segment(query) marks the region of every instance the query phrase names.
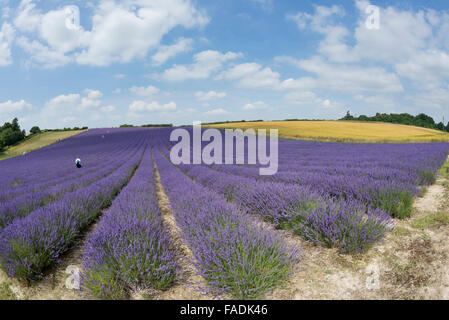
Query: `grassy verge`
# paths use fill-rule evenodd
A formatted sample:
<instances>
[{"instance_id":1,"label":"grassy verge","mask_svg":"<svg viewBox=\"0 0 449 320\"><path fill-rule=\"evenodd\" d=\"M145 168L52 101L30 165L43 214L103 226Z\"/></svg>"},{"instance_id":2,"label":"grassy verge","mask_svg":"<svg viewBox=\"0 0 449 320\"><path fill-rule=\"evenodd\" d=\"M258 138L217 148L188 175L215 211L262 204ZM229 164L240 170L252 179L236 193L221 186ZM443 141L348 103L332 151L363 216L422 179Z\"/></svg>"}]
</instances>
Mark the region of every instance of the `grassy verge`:
<instances>
[{"instance_id":1,"label":"grassy verge","mask_svg":"<svg viewBox=\"0 0 449 320\"><path fill-rule=\"evenodd\" d=\"M77 131L50 132L48 132L34 135L24 140L16 145L6 148L4 151L0 152L0 160L2 160L13 157L28 153L32 151L36 150L72 136L84 132L81 130Z\"/></svg>"},{"instance_id":2,"label":"grassy verge","mask_svg":"<svg viewBox=\"0 0 449 320\"><path fill-rule=\"evenodd\" d=\"M441 167L440 173L440 177L444 179L449 179L449 162L448 160L442 168Z\"/></svg>"},{"instance_id":3,"label":"grassy verge","mask_svg":"<svg viewBox=\"0 0 449 320\"><path fill-rule=\"evenodd\" d=\"M446 212L440 212L436 213L430 214L424 218L418 219L412 222L412 227L416 228L417 229L433 229L438 228L441 226L445 226L449 225L449 214Z\"/></svg>"}]
</instances>

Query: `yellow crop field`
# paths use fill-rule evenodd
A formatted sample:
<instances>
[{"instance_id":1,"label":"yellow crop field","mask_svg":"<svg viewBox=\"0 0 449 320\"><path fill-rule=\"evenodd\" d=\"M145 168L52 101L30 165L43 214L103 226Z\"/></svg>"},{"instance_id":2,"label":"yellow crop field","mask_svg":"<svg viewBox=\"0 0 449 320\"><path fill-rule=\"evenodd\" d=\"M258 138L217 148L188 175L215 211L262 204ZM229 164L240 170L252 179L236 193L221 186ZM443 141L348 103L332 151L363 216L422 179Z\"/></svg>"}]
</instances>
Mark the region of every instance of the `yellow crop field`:
<instances>
[{"instance_id":1,"label":"yellow crop field","mask_svg":"<svg viewBox=\"0 0 449 320\"><path fill-rule=\"evenodd\" d=\"M272 122L246 122L219 124L209 125L210 127L236 129L236 128L247 129L278 129L280 137L287 138L307 140L350 142L432 142L449 141L449 134L436 130L412 126L375 122L341 121L276 121Z\"/></svg>"},{"instance_id":2,"label":"yellow crop field","mask_svg":"<svg viewBox=\"0 0 449 320\"><path fill-rule=\"evenodd\" d=\"M46 146L58 141L72 136L83 132L83 130L76 131L72 131L50 132L45 132L32 137L18 144L18 145L7 148L6 150L0 153L0 160L24 154L38 149Z\"/></svg>"}]
</instances>

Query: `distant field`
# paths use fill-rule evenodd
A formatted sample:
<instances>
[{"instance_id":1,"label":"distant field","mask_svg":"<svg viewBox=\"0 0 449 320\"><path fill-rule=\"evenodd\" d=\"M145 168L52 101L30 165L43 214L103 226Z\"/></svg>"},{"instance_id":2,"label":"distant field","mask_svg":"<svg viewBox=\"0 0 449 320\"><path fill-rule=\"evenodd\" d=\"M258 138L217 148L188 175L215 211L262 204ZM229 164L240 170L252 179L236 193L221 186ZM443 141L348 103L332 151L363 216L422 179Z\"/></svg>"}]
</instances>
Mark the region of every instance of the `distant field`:
<instances>
[{"instance_id":1,"label":"distant field","mask_svg":"<svg viewBox=\"0 0 449 320\"><path fill-rule=\"evenodd\" d=\"M280 137L297 139L348 142L428 142L449 141L449 134L440 131L418 127L386 123L370 122L342 121L279 121L275 122L246 122L222 124L210 125L211 127L220 128L228 128L233 129L237 128L248 129L278 129Z\"/></svg>"},{"instance_id":2,"label":"distant field","mask_svg":"<svg viewBox=\"0 0 449 320\"><path fill-rule=\"evenodd\" d=\"M32 137L17 145L9 148L2 152L0 152L0 160L21 155L21 154L30 152L51 144L59 140L67 138L82 132L84 131L80 130L78 131L74 131L52 132L45 132Z\"/></svg>"}]
</instances>

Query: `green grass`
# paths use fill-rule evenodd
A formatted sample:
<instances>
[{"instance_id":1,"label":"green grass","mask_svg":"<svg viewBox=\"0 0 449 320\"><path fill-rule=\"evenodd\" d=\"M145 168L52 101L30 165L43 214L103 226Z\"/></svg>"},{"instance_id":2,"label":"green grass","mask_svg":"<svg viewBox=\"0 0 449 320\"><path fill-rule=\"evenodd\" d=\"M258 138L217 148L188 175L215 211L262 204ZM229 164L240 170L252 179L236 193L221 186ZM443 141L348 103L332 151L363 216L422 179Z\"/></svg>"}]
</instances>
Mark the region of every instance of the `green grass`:
<instances>
[{"instance_id":1,"label":"green grass","mask_svg":"<svg viewBox=\"0 0 449 320\"><path fill-rule=\"evenodd\" d=\"M389 213L393 217L399 219L405 219L410 217L413 210L414 196L405 191L397 190L384 190L377 195L378 203L376 204L376 208L380 208L384 210Z\"/></svg>"},{"instance_id":2,"label":"green grass","mask_svg":"<svg viewBox=\"0 0 449 320\"><path fill-rule=\"evenodd\" d=\"M438 228L441 226L445 226L449 225L449 214L446 212L440 212L432 214L420 219L418 219L412 222L412 227L423 230L426 229L433 229Z\"/></svg>"},{"instance_id":3,"label":"green grass","mask_svg":"<svg viewBox=\"0 0 449 320\"><path fill-rule=\"evenodd\" d=\"M448 160L442 168L441 167L440 173L440 177L445 179L449 179L449 162Z\"/></svg>"},{"instance_id":4,"label":"green grass","mask_svg":"<svg viewBox=\"0 0 449 320\"><path fill-rule=\"evenodd\" d=\"M394 230L392 232L394 235L400 237L409 236L413 233L408 229L403 227L397 226L396 226Z\"/></svg>"},{"instance_id":5,"label":"green grass","mask_svg":"<svg viewBox=\"0 0 449 320\"><path fill-rule=\"evenodd\" d=\"M10 288L8 283L4 282L3 281L0 285L0 300L17 300L17 298L13 291Z\"/></svg>"}]
</instances>

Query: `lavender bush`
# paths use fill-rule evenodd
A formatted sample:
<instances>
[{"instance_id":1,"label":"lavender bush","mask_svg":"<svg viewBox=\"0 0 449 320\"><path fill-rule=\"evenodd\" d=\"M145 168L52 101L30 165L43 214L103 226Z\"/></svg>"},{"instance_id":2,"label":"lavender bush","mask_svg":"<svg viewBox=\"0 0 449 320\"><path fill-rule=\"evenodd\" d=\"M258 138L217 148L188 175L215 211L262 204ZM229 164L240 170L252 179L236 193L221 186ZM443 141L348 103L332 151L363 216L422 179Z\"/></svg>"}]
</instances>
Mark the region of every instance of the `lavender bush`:
<instances>
[{"instance_id":1,"label":"lavender bush","mask_svg":"<svg viewBox=\"0 0 449 320\"><path fill-rule=\"evenodd\" d=\"M202 187L183 175L158 152L155 156L160 173L163 185L171 202L177 223L182 230L183 239L192 250L194 257L193 263L200 275L207 280L210 290L218 296L226 294L238 299L248 299L261 298L267 292L283 281L291 270L293 262L299 257L297 249L287 247L286 243L264 227L254 224L242 214L237 207L226 202L224 198Z\"/></svg>"},{"instance_id":2,"label":"lavender bush","mask_svg":"<svg viewBox=\"0 0 449 320\"><path fill-rule=\"evenodd\" d=\"M50 204L34 211L27 216L16 220L0 232L0 262L4 270L11 276L29 281L42 278L45 269L58 261L59 257L71 247L80 235L98 216L103 208L109 206L122 187L127 183L138 164L142 155L143 150L137 153L112 174L86 187L69 194Z\"/></svg>"},{"instance_id":3,"label":"lavender bush","mask_svg":"<svg viewBox=\"0 0 449 320\"><path fill-rule=\"evenodd\" d=\"M122 299L129 296L130 290L151 288L158 289L166 289L174 283L179 268L173 243L163 225L156 195L153 164L151 153L148 149L131 182L127 185L113 202L108 212L103 217L93 233L87 238L83 254L83 288L97 298L108 299Z\"/></svg>"}]
</instances>

